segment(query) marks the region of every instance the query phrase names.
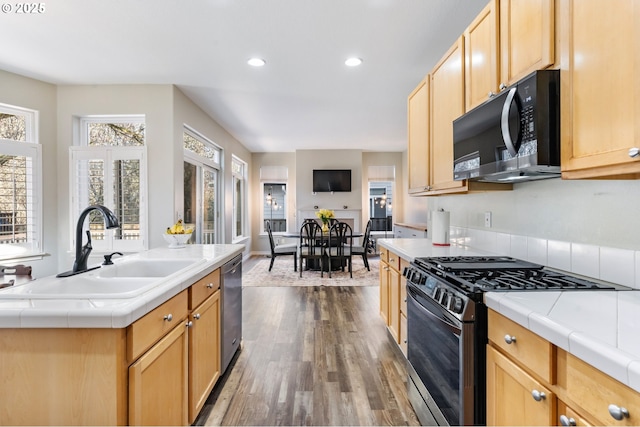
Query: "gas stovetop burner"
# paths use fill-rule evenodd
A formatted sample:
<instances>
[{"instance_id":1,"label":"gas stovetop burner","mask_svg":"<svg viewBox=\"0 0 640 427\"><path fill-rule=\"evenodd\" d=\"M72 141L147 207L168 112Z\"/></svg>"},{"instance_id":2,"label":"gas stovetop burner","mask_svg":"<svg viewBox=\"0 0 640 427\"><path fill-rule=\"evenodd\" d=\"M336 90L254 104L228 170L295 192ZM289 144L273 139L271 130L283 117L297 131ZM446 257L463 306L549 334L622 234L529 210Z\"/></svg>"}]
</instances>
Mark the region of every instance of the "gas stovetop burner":
<instances>
[{"instance_id":1,"label":"gas stovetop burner","mask_svg":"<svg viewBox=\"0 0 640 427\"><path fill-rule=\"evenodd\" d=\"M558 291L573 290L618 290L629 289L622 286L601 282L597 282L566 273L548 269L541 265L505 256L456 256L452 257L433 257L415 258L414 265L428 273L434 273L444 278L451 284L469 294L473 292L521 290L554 290Z\"/></svg>"}]
</instances>

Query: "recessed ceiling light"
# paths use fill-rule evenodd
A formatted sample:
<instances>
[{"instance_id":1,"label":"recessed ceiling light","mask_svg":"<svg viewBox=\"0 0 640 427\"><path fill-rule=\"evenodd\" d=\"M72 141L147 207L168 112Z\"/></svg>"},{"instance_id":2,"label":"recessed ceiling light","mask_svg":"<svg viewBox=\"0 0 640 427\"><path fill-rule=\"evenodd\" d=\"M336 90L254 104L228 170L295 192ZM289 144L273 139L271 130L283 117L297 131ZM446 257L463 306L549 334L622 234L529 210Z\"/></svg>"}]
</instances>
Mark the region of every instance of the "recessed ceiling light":
<instances>
[{"instance_id":1,"label":"recessed ceiling light","mask_svg":"<svg viewBox=\"0 0 640 427\"><path fill-rule=\"evenodd\" d=\"M266 63L266 61L260 58L252 58L248 60L248 64L255 67L260 67L265 65Z\"/></svg>"},{"instance_id":2,"label":"recessed ceiling light","mask_svg":"<svg viewBox=\"0 0 640 427\"><path fill-rule=\"evenodd\" d=\"M361 58L353 57L352 58L348 58L345 62L345 66L346 65L350 67L354 67L359 65L363 62Z\"/></svg>"}]
</instances>

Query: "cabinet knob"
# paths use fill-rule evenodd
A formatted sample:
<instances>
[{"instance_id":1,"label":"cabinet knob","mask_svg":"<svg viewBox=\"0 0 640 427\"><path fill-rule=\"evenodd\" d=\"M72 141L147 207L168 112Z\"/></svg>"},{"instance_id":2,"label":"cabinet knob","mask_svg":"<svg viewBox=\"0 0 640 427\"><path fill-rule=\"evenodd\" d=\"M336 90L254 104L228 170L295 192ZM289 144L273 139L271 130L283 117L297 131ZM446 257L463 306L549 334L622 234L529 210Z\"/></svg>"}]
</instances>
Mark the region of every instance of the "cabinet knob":
<instances>
[{"instance_id":1,"label":"cabinet knob","mask_svg":"<svg viewBox=\"0 0 640 427\"><path fill-rule=\"evenodd\" d=\"M166 315L162 318L166 321L171 322L173 318L172 314L167 314L169 315Z\"/></svg>"},{"instance_id":2,"label":"cabinet knob","mask_svg":"<svg viewBox=\"0 0 640 427\"><path fill-rule=\"evenodd\" d=\"M610 404L608 408L608 410L611 416L615 419L619 421L629 417L629 413L627 409L623 407L618 406L614 404Z\"/></svg>"},{"instance_id":3,"label":"cabinet knob","mask_svg":"<svg viewBox=\"0 0 640 427\"><path fill-rule=\"evenodd\" d=\"M516 337L508 334L504 337L505 342L510 345L511 344L516 342Z\"/></svg>"},{"instance_id":4,"label":"cabinet knob","mask_svg":"<svg viewBox=\"0 0 640 427\"><path fill-rule=\"evenodd\" d=\"M532 392L533 399L538 402L542 401L542 400L546 399L546 394L537 390L534 389Z\"/></svg>"},{"instance_id":5,"label":"cabinet knob","mask_svg":"<svg viewBox=\"0 0 640 427\"><path fill-rule=\"evenodd\" d=\"M576 426L576 420L573 418L568 417L565 415L561 415L560 418L560 424L563 426Z\"/></svg>"},{"instance_id":6,"label":"cabinet knob","mask_svg":"<svg viewBox=\"0 0 640 427\"><path fill-rule=\"evenodd\" d=\"M185 326L188 328L192 327L193 326L193 322L191 321L187 321L189 322L186 322Z\"/></svg>"},{"instance_id":7,"label":"cabinet knob","mask_svg":"<svg viewBox=\"0 0 640 427\"><path fill-rule=\"evenodd\" d=\"M633 158L636 157L640 156L640 148L634 147L635 148L630 148L628 152L629 157Z\"/></svg>"},{"instance_id":8,"label":"cabinet knob","mask_svg":"<svg viewBox=\"0 0 640 427\"><path fill-rule=\"evenodd\" d=\"M499 88L501 91L506 89L507 88L506 84L502 83L500 83Z\"/></svg>"},{"instance_id":9,"label":"cabinet knob","mask_svg":"<svg viewBox=\"0 0 640 427\"><path fill-rule=\"evenodd\" d=\"M489 91L488 94L488 98L492 98L496 95L493 91Z\"/></svg>"},{"instance_id":10,"label":"cabinet knob","mask_svg":"<svg viewBox=\"0 0 640 427\"><path fill-rule=\"evenodd\" d=\"M201 316L199 313L197 313L193 315L194 319L199 320Z\"/></svg>"},{"instance_id":11,"label":"cabinet knob","mask_svg":"<svg viewBox=\"0 0 640 427\"><path fill-rule=\"evenodd\" d=\"M209 283L205 286L209 289L212 289L213 287L213 283Z\"/></svg>"}]
</instances>

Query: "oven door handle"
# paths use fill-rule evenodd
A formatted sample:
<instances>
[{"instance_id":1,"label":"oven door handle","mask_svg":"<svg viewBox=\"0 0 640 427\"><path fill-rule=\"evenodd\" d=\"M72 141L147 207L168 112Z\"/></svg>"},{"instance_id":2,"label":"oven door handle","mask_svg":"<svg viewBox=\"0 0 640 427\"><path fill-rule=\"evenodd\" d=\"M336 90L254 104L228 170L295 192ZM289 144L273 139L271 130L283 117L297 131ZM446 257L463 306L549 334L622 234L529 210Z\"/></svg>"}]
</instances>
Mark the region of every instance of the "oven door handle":
<instances>
[{"instance_id":1,"label":"oven door handle","mask_svg":"<svg viewBox=\"0 0 640 427\"><path fill-rule=\"evenodd\" d=\"M432 319L443 325L446 329L458 336L462 333L461 326L459 326L451 323L440 317L436 315L426 307L419 303L415 296L416 296L416 292L408 286L407 288L408 294L415 305L423 314ZM440 308L434 305L434 308L438 309Z\"/></svg>"}]
</instances>

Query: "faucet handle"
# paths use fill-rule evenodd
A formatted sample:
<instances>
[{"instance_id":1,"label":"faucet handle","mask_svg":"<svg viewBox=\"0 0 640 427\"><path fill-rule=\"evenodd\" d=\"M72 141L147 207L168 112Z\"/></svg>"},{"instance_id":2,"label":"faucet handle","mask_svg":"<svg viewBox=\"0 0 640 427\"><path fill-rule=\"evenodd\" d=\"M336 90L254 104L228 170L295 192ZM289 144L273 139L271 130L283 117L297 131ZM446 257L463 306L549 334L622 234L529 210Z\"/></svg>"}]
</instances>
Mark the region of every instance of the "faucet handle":
<instances>
[{"instance_id":1,"label":"faucet handle","mask_svg":"<svg viewBox=\"0 0 640 427\"><path fill-rule=\"evenodd\" d=\"M102 265L112 265L113 263L111 258L113 257L111 256L118 255L123 256L123 254L119 252L115 252L107 255L104 255L104 261Z\"/></svg>"}]
</instances>

